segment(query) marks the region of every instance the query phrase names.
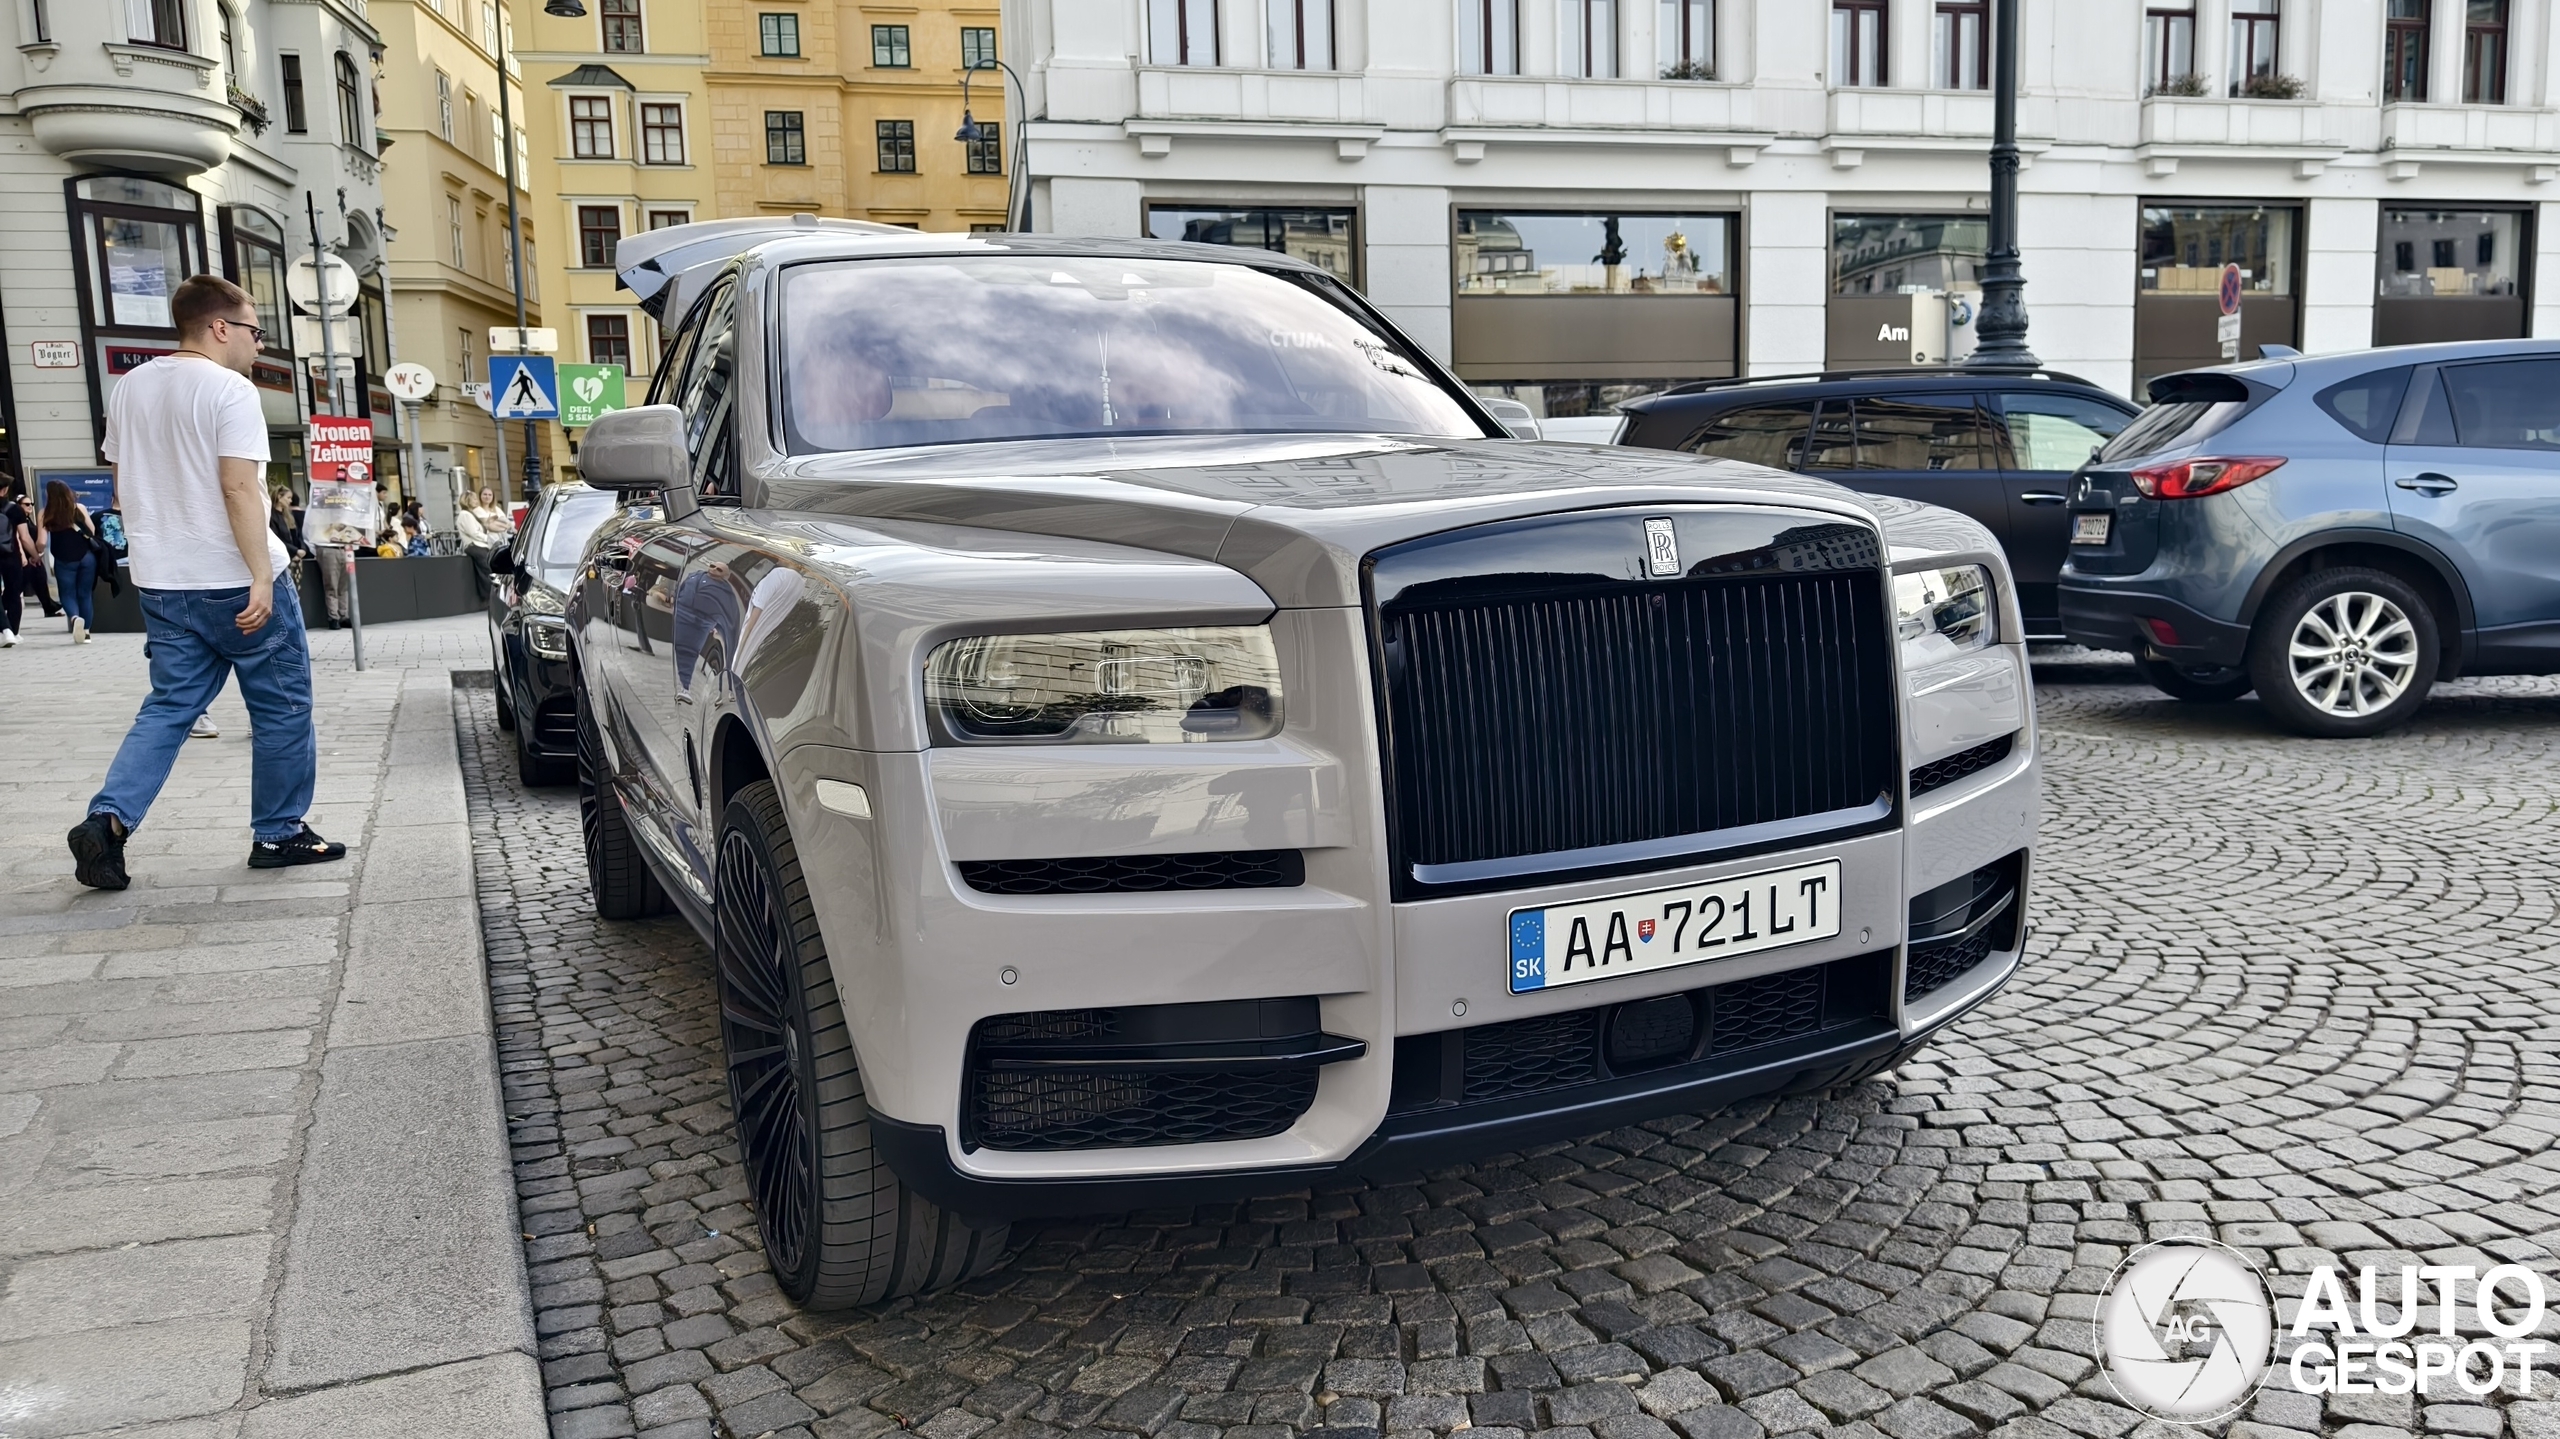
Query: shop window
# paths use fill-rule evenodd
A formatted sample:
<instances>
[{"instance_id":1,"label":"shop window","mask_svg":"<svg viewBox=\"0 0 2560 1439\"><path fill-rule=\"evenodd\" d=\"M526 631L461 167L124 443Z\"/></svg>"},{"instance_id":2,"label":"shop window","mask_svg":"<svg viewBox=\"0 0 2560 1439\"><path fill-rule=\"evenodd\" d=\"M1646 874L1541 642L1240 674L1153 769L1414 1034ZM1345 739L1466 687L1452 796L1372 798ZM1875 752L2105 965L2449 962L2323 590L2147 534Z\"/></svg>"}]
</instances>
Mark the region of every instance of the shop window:
<instances>
[{"instance_id":1,"label":"shop window","mask_svg":"<svg viewBox=\"0 0 2560 1439\"><path fill-rule=\"evenodd\" d=\"M2145 207L2142 213L2142 235L2137 289L2147 294L2217 296L2225 264L2240 266L2244 294L2293 295L2294 210L2268 207Z\"/></svg>"},{"instance_id":2,"label":"shop window","mask_svg":"<svg viewBox=\"0 0 2560 1439\"><path fill-rule=\"evenodd\" d=\"M1150 237L1275 251L1311 263L1349 284L1353 281L1354 213L1350 208L1229 208L1159 205L1148 211L1148 230Z\"/></svg>"},{"instance_id":3,"label":"shop window","mask_svg":"<svg viewBox=\"0 0 2560 1439\"><path fill-rule=\"evenodd\" d=\"M640 0L602 0L599 8L604 52L613 53L638 54L645 53L644 36Z\"/></svg>"},{"instance_id":4,"label":"shop window","mask_svg":"<svg viewBox=\"0 0 2560 1439\"><path fill-rule=\"evenodd\" d=\"M980 121L978 138L966 142L966 173L982 175L999 175L1003 174L1001 128L1000 123Z\"/></svg>"},{"instance_id":5,"label":"shop window","mask_svg":"<svg viewBox=\"0 0 2560 1439\"><path fill-rule=\"evenodd\" d=\"M2233 0L2230 24L2230 92L2235 96L2247 95L2274 98L2282 76L2279 68L2280 0Z\"/></svg>"},{"instance_id":6,"label":"shop window","mask_svg":"<svg viewBox=\"0 0 2560 1439\"><path fill-rule=\"evenodd\" d=\"M1577 294L1671 295L1725 294L1732 292L1730 216L1716 215L1460 211L1452 247L1459 295L1514 296Z\"/></svg>"},{"instance_id":7,"label":"shop window","mask_svg":"<svg viewBox=\"0 0 2560 1439\"><path fill-rule=\"evenodd\" d=\"M1332 0L1268 0L1269 38L1268 63L1271 68L1324 71L1335 69Z\"/></svg>"},{"instance_id":8,"label":"shop window","mask_svg":"<svg viewBox=\"0 0 2560 1439\"><path fill-rule=\"evenodd\" d=\"M1933 82L1936 88L1954 90L1987 89L1990 64L1988 28L1989 0L1939 0L1933 22Z\"/></svg>"},{"instance_id":9,"label":"shop window","mask_svg":"<svg viewBox=\"0 0 2560 1439\"><path fill-rule=\"evenodd\" d=\"M593 314L586 318L588 363L621 366L627 372L631 366L630 317L620 314Z\"/></svg>"},{"instance_id":10,"label":"shop window","mask_svg":"<svg viewBox=\"0 0 2560 1439\"><path fill-rule=\"evenodd\" d=\"M1457 0L1459 25L1459 70L1466 75L1516 75L1520 73L1518 0Z\"/></svg>"},{"instance_id":11,"label":"shop window","mask_svg":"<svg viewBox=\"0 0 2560 1439\"><path fill-rule=\"evenodd\" d=\"M615 250L622 236L621 213L619 205L580 205L577 210L581 265L588 268L612 268Z\"/></svg>"},{"instance_id":12,"label":"shop window","mask_svg":"<svg viewBox=\"0 0 2560 1439\"><path fill-rule=\"evenodd\" d=\"M2144 50L2145 63L2144 82L2145 94L2192 96L2206 93L2194 71L2195 0L2155 0L2145 11Z\"/></svg>"},{"instance_id":13,"label":"shop window","mask_svg":"<svg viewBox=\"0 0 2560 1439\"><path fill-rule=\"evenodd\" d=\"M2507 60L2509 0L2467 0L2463 60L2463 99L2466 104L2496 105L2505 103Z\"/></svg>"},{"instance_id":14,"label":"shop window","mask_svg":"<svg viewBox=\"0 0 2560 1439\"><path fill-rule=\"evenodd\" d=\"M611 159L615 154L611 98L606 96L574 96L569 100L573 158Z\"/></svg>"},{"instance_id":15,"label":"shop window","mask_svg":"<svg viewBox=\"0 0 2560 1439\"><path fill-rule=\"evenodd\" d=\"M995 28L990 27L963 27L961 31L961 64L964 69L971 70L994 67L998 62Z\"/></svg>"},{"instance_id":16,"label":"shop window","mask_svg":"<svg viewBox=\"0 0 2560 1439\"><path fill-rule=\"evenodd\" d=\"M1887 0L1834 0L1831 12L1830 52L1831 84L1840 87L1880 87L1889 83L1885 54L1887 39Z\"/></svg>"},{"instance_id":17,"label":"shop window","mask_svg":"<svg viewBox=\"0 0 2560 1439\"><path fill-rule=\"evenodd\" d=\"M640 122L642 138L642 156L644 163L660 165L683 165L686 161L682 105L678 103L648 103L640 106Z\"/></svg>"},{"instance_id":18,"label":"shop window","mask_svg":"<svg viewBox=\"0 0 2560 1439\"><path fill-rule=\"evenodd\" d=\"M882 173L916 173L914 122L902 120L883 120L875 122L878 170Z\"/></svg>"},{"instance_id":19,"label":"shop window","mask_svg":"<svg viewBox=\"0 0 2560 1439\"><path fill-rule=\"evenodd\" d=\"M288 133L300 134L308 131L307 103L300 55L292 53L279 55L285 122Z\"/></svg>"},{"instance_id":20,"label":"shop window","mask_svg":"<svg viewBox=\"0 0 2560 1439\"><path fill-rule=\"evenodd\" d=\"M2518 295L2515 263L2524 216L2514 211L2467 211L2420 209L2392 209L2382 212L2382 247L2391 261L2377 273L2379 299L2410 299Z\"/></svg>"},{"instance_id":21,"label":"shop window","mask_svg":"<svg viewBox=\"0 0 2560 1439\"><path fill-rule=\"evenodd\" d=\"M1220 62L1216 20L1216 0L1148 0L1149 61L1157 66L1217 66Z\"/></svg>"},{"instance_id":22,"label":"shop window","mask_svg":"<svg viewBox=\"0 0 2560 1439\"><path fill-rule=\"evenodd\" d=\"M759 14L760 54L766 57L796 58L801 57L800 18L796 13L780 12L768 12ZM874 27L875 55L880 31L895 27Z\"/></svg>"},{"instance_id":23,"label":"shop window","mask_svg":"<svg viewBox=\"0 0 2560 1439\"><path fill-rule=\"evenodd\" d=\"M801 165L806 163L803 112L793 111L765 111L764 115L768 165Z\"/></svg>"},{"instance_id":24,"label":"shop window","mask_svg":"<svg viewBox=\"0 0 2560 1439\"><path fill-rule=\"evenodd\" d=\"M1660 0L1657 21L1657 42L1661 79L1714 80L1716 66L1713 0Z\"/></svg>"},{"instance_id":25,"label":"shop window","mask_svg":"<svg viewBox=\"0 0 2560 1439\"><path fill-rule=\"evenodd\" d=\"M88 311L99 330L173 332L170 299L178 283L205 268L200 209L193 193L162 182L126 176L96 176L75 181L72 220L87 275Z\"/></svg>"},{"instance_id":26,"label":"shop window","mask_svg":"<svg viewBox=\"0 0 2560 1439\"><path fill-rule=\"evenodd\" d=\"M2432 0L2387 0L2383 87L2385 102L2424 102L2428 97L2428 55Z\"/></svg>"},{"instance_id":27,"label":"shop window","mask_svg":"<svg viewBox=\"0 0 2560 1439\"><path fill-rule=\"evenodd\" d=\"M1615 0L1560 0L1559 56L1561 74L1577 78L1615 78L1617 49Z\"/></svg>"},{"instance_id":28,"label":"shop window","mask_svg":"<svg viewBox=\"0 0 2560 1439\"><path fill-rule=\"evenodd\" d=\"M1842 214L1834 217L1832 244L1832 293L1836 296L1880 296L1979 289L1979 272L1987 245L1987 220L1979 216Z\"/></svg>"}]
</instances>

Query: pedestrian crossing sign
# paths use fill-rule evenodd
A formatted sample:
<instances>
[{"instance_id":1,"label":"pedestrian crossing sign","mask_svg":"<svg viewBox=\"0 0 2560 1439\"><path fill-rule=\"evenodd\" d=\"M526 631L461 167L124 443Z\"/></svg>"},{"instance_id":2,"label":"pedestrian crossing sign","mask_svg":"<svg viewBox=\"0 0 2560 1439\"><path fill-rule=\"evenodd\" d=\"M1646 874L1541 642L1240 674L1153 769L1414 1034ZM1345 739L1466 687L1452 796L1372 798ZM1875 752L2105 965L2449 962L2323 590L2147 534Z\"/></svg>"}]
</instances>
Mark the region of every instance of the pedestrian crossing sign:
<instances>
[{"instance_id":1,"label":"pedestrian crossing sign","mask_svg":"<svg viewBox=\"0 0 2560 1439\"><path fill-rule=\"evenodd\" d=\"M525 355L519 356L494 356L489 359L491 414L498 420L544 420L557 418L559 393L555 362L550 356Z\"/></svg>"}]
</instances>

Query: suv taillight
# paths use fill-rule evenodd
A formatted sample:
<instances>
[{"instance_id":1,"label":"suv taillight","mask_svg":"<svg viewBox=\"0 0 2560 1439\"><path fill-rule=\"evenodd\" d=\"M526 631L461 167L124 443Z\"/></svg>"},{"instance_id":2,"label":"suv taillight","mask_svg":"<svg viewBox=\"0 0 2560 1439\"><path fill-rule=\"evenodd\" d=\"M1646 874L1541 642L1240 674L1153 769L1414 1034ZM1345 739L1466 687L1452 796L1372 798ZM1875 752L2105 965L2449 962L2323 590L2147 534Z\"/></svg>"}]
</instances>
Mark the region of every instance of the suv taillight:
<instances>
[{"instance_id":1,"label":"suv taillight","mask_svg":"<svg viewBox=\"0 0 2560 1439\"><path fill-rule=\"evenodd\" d=\"M2131 471L2133 482L2144 497L2159 499L2197 498L2230 490L2266 475L2286 462L2281 458L2198 458Z\"/></svg>"}]
</instances>

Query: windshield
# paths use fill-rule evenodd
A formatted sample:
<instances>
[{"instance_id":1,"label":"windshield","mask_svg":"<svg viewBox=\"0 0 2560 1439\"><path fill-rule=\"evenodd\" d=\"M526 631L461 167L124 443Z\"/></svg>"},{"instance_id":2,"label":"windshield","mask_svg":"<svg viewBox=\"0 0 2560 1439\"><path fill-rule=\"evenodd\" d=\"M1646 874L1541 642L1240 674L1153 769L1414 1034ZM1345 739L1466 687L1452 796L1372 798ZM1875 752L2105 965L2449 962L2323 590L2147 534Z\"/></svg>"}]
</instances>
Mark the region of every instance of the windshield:
<instances>
[{"instance_id":1,"label":"windshield","mask_svg":"<svg viewBox=\"0 0 2560 1439\"><path fill-rule=\"evenodd\" d=\"M558 496L540 538L533 567L536 578L556 588L565 588L572 572L581 560L588 540L615 508L616 495L609 491L581 489Z\"/></svg>"},{"instance_id":2,"label":"windshield","mask_svg":"<svg viewBox=\"0 0 2560 1439\"><path fill-rule=\"evenodd\" d=\"M854 450L1004 439L1261 431L1368 432L1480 438L1484 430L1399 344L1298 281L1246 266L1207 262L1028 256L973 256L801 266L788 272L781 297L785 432L791 452Z\"/></svg>"}]
</instances>

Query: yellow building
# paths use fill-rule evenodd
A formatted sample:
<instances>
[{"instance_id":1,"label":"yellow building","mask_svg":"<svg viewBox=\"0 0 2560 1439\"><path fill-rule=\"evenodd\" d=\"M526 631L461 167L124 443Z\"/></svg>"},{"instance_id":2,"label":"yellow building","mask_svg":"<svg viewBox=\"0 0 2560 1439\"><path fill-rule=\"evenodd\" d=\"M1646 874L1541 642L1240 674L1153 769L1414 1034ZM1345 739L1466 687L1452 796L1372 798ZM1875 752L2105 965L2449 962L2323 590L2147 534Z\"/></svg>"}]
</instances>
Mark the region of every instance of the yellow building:
<instances>
[{"instance_id":1,"label":"yellow building","mask_svg":"<svg viewBox=\"0 0 2560 1439\"><path fill-rule=\"evenodd\" d=\"M516 324L503 167L497 57L504 12L497 0L372 0L368 13L383 35L379 126L386 146L383 203L394 237L387 251L398 358L428 365L440 384L420 416L426 459L424 483L414 487L439 529L449 526L453 491L494 484L511 497L521 493L524 427L510 424L505 439L508 474L499 474L497 429L485 410L461 387L486 381L490 328ZM542 324L542 243L527 224L524 254L528 280L526 324ZM510 79L520 177L526 173L525 93L521 72ZM519 213L532 201L520 182Z\"/></svg>"},{"instance_id":2,"label":"yellow building","mask_svg":"<svg viewBox=\"0 0 2560 1439\"><path fill-rule=\"evenodd\" d=\"M707 11L715 196L722 217L806 211L941 231L1003 228L1016 145L1000 71L981 68L970 82L969 108L987 134L974 144L953 138L961 125L963 68L997 59L997 0L913 0L906 4L817 3L813 0L709 0Z\"/></svg>"},{"instance_id":3,"label":"yellow building","mask_svg":"<svg viewBox=\"0 0 2560 1439\"><path fill-rule=\"evenodd\" d=\"M707 56L704 9L700 4L618 0L583 0L587 15L568 19L543 14L540 0L513 0L523 49L518 53L530 95L532 223L545 261L540 283L554 299L549 323L559 331L560 360L624 365L627 403L640 404L655 369L660 335L629 292L616 288L614 248L624 235L715 216L709 99L703 83Z\"/></svg>"}]
</instances>

